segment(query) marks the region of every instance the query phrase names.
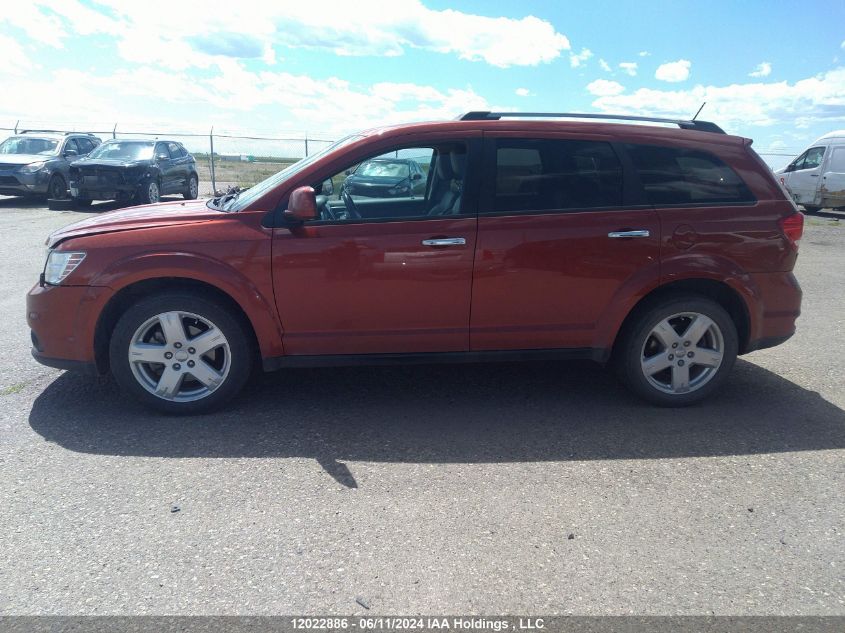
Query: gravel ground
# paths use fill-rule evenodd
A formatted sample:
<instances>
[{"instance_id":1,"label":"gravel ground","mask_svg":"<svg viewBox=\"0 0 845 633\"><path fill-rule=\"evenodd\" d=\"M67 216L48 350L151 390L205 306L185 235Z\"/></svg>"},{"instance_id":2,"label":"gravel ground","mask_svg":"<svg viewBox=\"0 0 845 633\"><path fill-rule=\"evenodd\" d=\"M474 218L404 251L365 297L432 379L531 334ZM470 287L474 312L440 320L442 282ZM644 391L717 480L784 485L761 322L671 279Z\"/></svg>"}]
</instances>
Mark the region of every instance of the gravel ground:
<instances>
[{"instance_id":1,"label":"gravel ground","mask_svg":"<svg viewBox=\"0 0 845 633\"><path fill-rule=\"evenodd\" d=\"M738 361L730 386L712 402L686 410L655 410L631 397L606 371L586 362L300 370L260 376L226 412L194 419L159 418L126 400L112 383L48 369L30 359L23 298L43 265L45 234L88 213L51 211L1 198L0 343L8 361L0 366L0 541L0 614L458 614L462 613L609 614L845 614L845 253L845 214L809 218L797 271L806 295L798 335L778 348L753 353Z\"/></svg>"}]
</instances>

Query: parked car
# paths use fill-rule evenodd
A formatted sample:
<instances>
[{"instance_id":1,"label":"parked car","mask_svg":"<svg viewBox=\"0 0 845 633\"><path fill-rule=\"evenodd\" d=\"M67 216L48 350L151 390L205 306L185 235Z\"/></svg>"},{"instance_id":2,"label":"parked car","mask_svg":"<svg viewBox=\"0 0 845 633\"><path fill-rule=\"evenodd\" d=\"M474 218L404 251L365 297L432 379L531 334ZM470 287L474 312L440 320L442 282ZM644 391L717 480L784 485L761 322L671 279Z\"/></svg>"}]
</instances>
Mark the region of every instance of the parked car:
<instances>
[{"instance_id":1,"label":"parked car","mask_svg":"<svg viewBox=\"0 0 845 633\"><path fill-rule=\"evenodd\" d=\"M100 139L92 134L26 130L4 140L0 145L0 195L25 196L43 196L56 199L65 199L68 195L68 177L70 162L86 155L101 143Z\"/></svg>"},{"instance_id":2,"label":"parked car","mask_svg":"<svg viewBox=\"0 0 845 633\"><path fill-rule=\"evenodd\" d=\"M193 413L218 407L242 388L258 358L266 370L325 365L582 358L612 364L635 393L658 405L682 406L707 398L728 380L736 355L776 345L793 335L802 294L793 272L804 218L746 139L724 134L714 123L675 120L680 129L647 125L531 119L531 114L468 113L461 120L390 127L352 135L249 188L201 202L175 202L108 213L59 229L48 238L49 253L41 279L28 294L27 309L35 359L49 366L113 374L122 388L145 404L169 413ZM409 149L431 158L424 196L392 199L328 194L327 184L342 179L347 168Z\"/></svg>"},{"instance_id":3,"label":"parked car","mask_svg":"<svg viewBox=\"0 0 845 633\"><path fill-rule=\"evenodd\" d=\"M809 212L815 212L822 208L834 208L845 209L845 129L826 134L817 140L788 165L776 173L793 198Z\"/></svg>"},{"instance_id":4,"label":"parked car","mask_svg":"<svg viewBox=\"0 0 845 633\"><path fill-rule=\"evenodd\" d=\"M426 184L424 171L416 161L411 159L389 158L378 158L363 162L347 176L342 185L342 190L355 195L377 198L390 198L411 197L424 194Z\"/></svg>"},{"instance_id":5,"label":"parked car","mask_svg":"<svg viewBox=\"0 0 845 633\"><path fill-rule=\"evenodd\" d=\"M164 140L128 139L113 139L105 142L85 158L74 162L70 170L70 190L75 203L88 206L93 200L116 200L120 202L136 201L140 204L157 203L162 195L181 194L186 199L196 199L198 195L198 176L194 157L179 142Z\"/></svg>"}]
</instances>

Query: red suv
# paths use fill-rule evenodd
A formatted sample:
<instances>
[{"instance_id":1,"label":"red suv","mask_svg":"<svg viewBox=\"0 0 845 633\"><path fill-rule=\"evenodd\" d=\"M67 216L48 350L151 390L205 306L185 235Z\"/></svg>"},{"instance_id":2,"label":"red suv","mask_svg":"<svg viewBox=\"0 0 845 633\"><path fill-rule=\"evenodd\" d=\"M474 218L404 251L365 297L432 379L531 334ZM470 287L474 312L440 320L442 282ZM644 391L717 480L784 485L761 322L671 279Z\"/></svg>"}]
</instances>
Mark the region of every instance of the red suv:
<instances>
[{"instance_id":1,"label":"red suv","mask_svg":"<svg viewBox=\"0 0 845 633\"><path fill-rule=\"evenodd\" d=\"M165 412L192 413L215 408L241 390L258 360L265 371L319 365L584 358L615 365L626 385L658 405L686 405L707 397L726 381L737 355L781 343L793 335L802 293L792 273L804 219L747 139L727 135L713 123L648 119L679 127L552 119L571 115L472 112L455 121L395 126L350 136L244 191L204 201L181 201L116 211L76 223L51 234L45 272L29 294L27 308L35 359L52 367L113 373L120 385L139 400ZM375 173L368 185L389 195L341 186L360 163L379 158L394 158L397 165L420 164L423 174Z\"/></svg>"}]
</instances>

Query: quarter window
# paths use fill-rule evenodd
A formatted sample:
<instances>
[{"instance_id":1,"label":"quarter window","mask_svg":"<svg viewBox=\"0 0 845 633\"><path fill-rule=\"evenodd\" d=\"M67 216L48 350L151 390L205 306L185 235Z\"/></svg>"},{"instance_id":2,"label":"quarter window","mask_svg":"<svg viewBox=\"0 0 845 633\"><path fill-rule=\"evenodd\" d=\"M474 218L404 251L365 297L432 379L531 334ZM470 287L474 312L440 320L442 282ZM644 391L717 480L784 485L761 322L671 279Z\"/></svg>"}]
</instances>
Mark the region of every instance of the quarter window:
<instances>
[{"instance_id":1,"label":"quarter window","mask_svg":"<svg viewBox=\"0 0 845 633\"><path fill-rule=\"evenodd\" d=\"M570 210L622 206L622 171L620 162L609 144L602 142L546 139L497 139L496 147L495 191L492 204L492 212L526 212L553 210Z\"/></svg>"},{"instance_id":2,"label":"quarter window","mask_svg":"<svg viewBox=\"0 0 845 633\"><path fill-rule=\"evenodd\" d=\"M754 198L747 186L735 172L717 157L706 152L677 148L643 145L626 145L638 173L648 202L658 205L754 202Z\"/></svg>"}]
</instances>

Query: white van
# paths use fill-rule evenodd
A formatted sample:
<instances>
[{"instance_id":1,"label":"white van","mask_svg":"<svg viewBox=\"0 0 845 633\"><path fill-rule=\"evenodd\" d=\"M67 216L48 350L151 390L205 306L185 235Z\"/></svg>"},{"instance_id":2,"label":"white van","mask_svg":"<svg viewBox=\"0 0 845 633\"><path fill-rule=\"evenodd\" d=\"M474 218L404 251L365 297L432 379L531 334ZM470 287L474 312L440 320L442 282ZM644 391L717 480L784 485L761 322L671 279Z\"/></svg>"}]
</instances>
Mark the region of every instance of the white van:
<instances>
[{"instance_id":1,"label":"white van","mask_svg":"<svg viewBox=\"0 0 845 633\"><path fill-rule=\"evenodd\" d=\"M805 151L784 168L775 172L798 204L802 205L808 212L814 212L821 208L845 208L845 130L839 130L827 134L818 139Z\"/></svg>"}]
</instances>

